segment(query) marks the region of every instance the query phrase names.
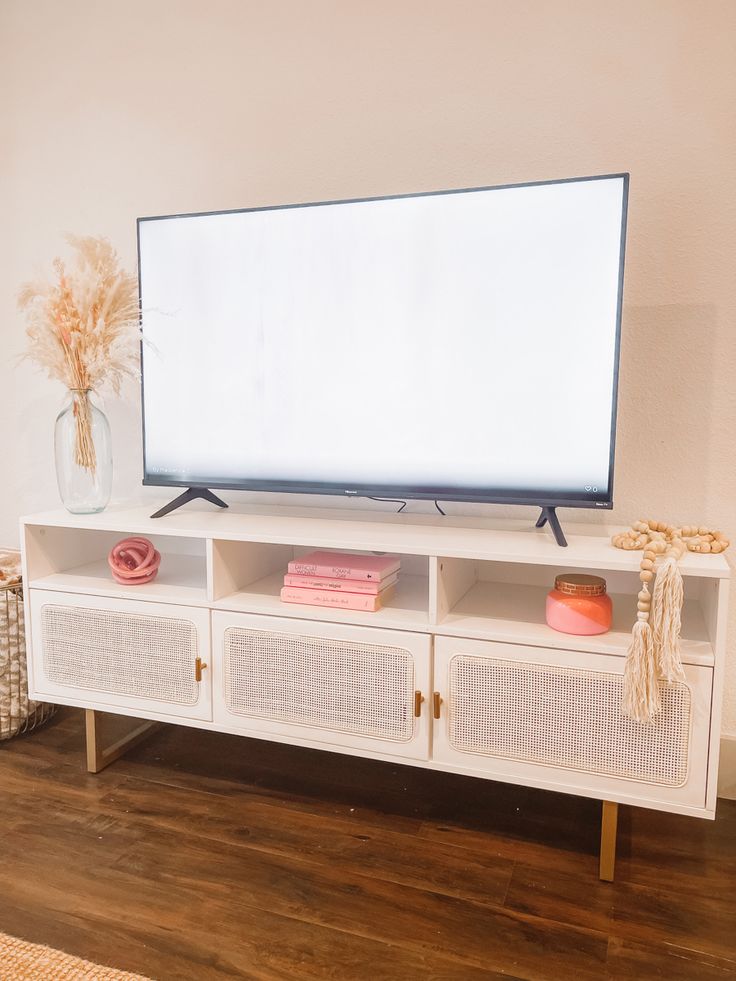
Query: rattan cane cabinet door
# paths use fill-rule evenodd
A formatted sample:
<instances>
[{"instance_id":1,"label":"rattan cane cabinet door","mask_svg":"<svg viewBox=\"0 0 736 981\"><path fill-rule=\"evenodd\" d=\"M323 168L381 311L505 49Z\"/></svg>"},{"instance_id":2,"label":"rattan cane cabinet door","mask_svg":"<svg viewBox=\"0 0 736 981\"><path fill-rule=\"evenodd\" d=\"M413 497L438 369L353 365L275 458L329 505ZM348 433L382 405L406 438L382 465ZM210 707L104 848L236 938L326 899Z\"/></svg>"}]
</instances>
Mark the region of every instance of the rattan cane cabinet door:
<instances>
[{"instance_id":1,"label":"rattan cane cabinet door","mask_svg":"<svg viewBox=\"0 0 736 981\"><path fill-rule=\"evenodd\" d=\"M275 734L300 742L330 744L323 748L352 748L378 755L428 759L430 639L424 635L339 624L214 611L213 616L213 655L215 666L213 700L215 723L254 734Z\"/></svg>"},{"instance_id":2,"label":"rattan cane cabinet door","mask_svg":"<svg viewBox=\"0 0 736 981\"><path fill-rule=\"evenodd\" d=\"M620 657L443 637L435 639L434 688L441 694L440 718L434 722L433 759L501 779L598 797L635 797L650 806L676 804L705 807L712 673L711 668L687 665L685 684L662 685L663 712L651 726L634 723L620 712L624 659Z\"/></svg>"},{"instance_id":3,"label":"rattan cane cabinet door","mask_svg":"<svg viewBox=\"0 0 736 981\"><path fill-rule=\"evenodd\" d=\"M119 600L31 589L33 675L35 688L49 700L91 707L111 706L142 712L154 712L186 719L212 720L209 611L204 609L123 599Z\"/></svg>"}]
</instances>

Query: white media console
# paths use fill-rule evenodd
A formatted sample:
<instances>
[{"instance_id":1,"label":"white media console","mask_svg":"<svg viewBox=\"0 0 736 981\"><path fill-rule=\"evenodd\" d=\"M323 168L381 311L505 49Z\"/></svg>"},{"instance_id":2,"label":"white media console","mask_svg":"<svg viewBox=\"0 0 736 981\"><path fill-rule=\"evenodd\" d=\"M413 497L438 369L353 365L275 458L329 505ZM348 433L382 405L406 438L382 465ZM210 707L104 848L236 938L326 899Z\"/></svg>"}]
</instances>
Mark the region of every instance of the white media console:
<instances>
[{"instance_id":1,"label":"white media console","mask_svg":"<svg viewBox=\"0 0 736 981\"><path fill-rule=\"evenodd\" d=\"M681 563L685 587L682 638L686 683L663 686L663 712L653 725L637 725L619 710L625 656L636 611L640 554L614 549L608 529L575 526L566 549L558 547L547 529L532 529L523 523L305 508L189 509L152 521L151 505L77 516L59 510L21 520L29 654L29 685L32 698L88 709L88 765L96 771L123 751L130 739L104 750L95 711L187 725L586 796L604 800L601 877L612 879L618 802L708 818L715 814L729 568L723 556L686 554ZM287 561L314 548L397 552L403 561L397 591L384 610L367 613L283 604L278 595ZM592 638L557 633L545 624L545 598L557 572L576 569L604 575L613 599L615 617L610 632ZM121 586L112 579L105 559L113 543L133 533L151 538L163 556L157 580L144 586Z\"/></svg>"}]
</instances>

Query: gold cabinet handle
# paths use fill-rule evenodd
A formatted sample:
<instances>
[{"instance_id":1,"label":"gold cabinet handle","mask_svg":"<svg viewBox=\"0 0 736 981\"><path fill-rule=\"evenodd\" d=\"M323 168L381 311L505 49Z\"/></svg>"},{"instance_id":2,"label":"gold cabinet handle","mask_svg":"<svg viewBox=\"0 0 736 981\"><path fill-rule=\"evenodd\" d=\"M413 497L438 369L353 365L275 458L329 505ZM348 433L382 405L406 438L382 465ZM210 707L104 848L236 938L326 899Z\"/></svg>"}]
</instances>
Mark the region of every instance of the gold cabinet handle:
<instances>
[{"instance_id":1,"label":"gold cabinet handle","mask_svg":"<svg viewBox=\"0 0 736 981\"><path fill-rule=\"evenodd\" d=\"M208 665L202 661L201 657L197 657L195 661L195 679L198 683L202 681L202 672L206 669Z\"/></svg>"},{"instance_id":2,"label":"gold cabinet handle","mask_svg":"<svg viewBox=\"0 0 736 981\"><path fill-rule=\"evenodd\" d=\"M440 708L442 701L441 694L436 690L433 694L433 715L434 719L440 719Z\"/></svg>"},{"instance_id":3,"label":"gold cabinet handle","mask_svg":"<svg viewBox=\"0 0 736 981\"><path fill-rule=\"evenodd\" d=\"M422 704L425 700L423 694L418 689L414 694L414 717L420 717L421 713L421 708Z\"/></svg>"}]
</instances>

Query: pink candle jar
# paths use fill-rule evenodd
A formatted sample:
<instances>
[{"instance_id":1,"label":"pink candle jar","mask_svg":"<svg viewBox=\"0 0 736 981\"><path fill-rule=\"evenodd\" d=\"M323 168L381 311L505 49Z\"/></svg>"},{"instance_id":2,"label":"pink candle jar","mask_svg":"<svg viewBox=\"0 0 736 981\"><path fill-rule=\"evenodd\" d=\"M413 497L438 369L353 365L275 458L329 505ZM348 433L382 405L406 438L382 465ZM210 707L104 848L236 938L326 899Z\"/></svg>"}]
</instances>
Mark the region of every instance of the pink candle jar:
<instances>
[{"instance_id":1,"label":"pink candle jar","mask_svg":"<svg viewBox=\"0 0 736 981\"><path fill-rule=\"evenodd\" d=\"M549 626L560 632L576 635L592 635L604 633L610 629L612 614L612 602L606 591L606 581L601 577L585 574L566 574L556 576L554 589L548 593L546 601L546 621Z\"/></svg>"}]
</instances>

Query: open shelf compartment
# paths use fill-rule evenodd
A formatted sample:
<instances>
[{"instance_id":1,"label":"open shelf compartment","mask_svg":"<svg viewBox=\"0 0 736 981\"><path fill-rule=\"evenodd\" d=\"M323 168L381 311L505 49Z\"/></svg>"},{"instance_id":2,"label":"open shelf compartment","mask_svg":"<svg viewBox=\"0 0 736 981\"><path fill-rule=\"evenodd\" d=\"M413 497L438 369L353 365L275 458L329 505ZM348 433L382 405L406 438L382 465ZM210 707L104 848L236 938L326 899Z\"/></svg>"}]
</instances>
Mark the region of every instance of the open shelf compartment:
<instances>
[{"instance_id":1,"label":"open shelf compartment","mask_svg":"<svg viewBox=\"0 0 736 981\"><path fill-rule=\"evenodd\" d=\"M205 541L200 539L159 535L146 535L162 555L158 573L153 582L141 585L121 585L113 579L107 560L108 555L113 546L128 535L117 532L47 526L26 525L25 530L27 567L25 571L27 585L32 588L107 597L113 597L196 606L208 606L206 554Z\"/></svg>"},{"instance_id":2,"label":"open shelf compartment","mask_svg":"<svg viewBox=\"0 0 736 981\"><path fill-rule=\"evenodd\" d=\"M435 621L434 632L441 635L489 640L576 651L624 656L628 649L637 610L637 593L640 588L638 573L595 569L589 571L606 579L613 606L612 627L607 633L591 636L579 636L559 632L547 626L545 615L546 595L553 586L556 574L566 571L564 567L534 566L501 562L438 558L435 565L436 587L433 591L436 603L432 611ZM715 609L717 581L687 575L684 579L685 599L682 614L682 658L685 663L713 666L715 626L710 613Z\"/></svg>"},{"instance_id":3,"label":"open shelf compartment","mask_svg":"<svg viewBox=\"0 0 736 981\"><path fill-rule=\"evenodd\" d=\"M426 556L400 555L401 567L395 590L385 606L375 612L367 612L281 602L280 594L289 561L313 550L296 544L290 545L232 541L215 539L210 542L210 563L212 574L213 608L231 611L275 615L301 619L322 620L424 632L429 631L429 560ZM332 550L351 554L371 554L353 550Z\"/></svg>"}]
</instances>

